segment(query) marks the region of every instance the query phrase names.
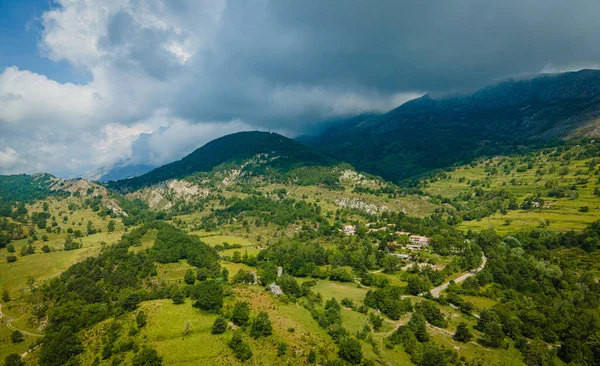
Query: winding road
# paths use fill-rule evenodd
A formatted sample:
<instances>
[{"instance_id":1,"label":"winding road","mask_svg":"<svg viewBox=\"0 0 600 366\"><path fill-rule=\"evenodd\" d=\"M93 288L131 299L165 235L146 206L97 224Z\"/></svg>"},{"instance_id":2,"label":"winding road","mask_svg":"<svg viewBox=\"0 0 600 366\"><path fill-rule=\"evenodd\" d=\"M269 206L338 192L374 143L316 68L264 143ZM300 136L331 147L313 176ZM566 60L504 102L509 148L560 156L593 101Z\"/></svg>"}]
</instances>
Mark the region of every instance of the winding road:
<instances>
[{"instance_id":1,"label":"winding road","mask_svg":"<svg viewBox=\"0 0 600 366\"><path fill-rule=\"evenodd\" d=\"M17 328L12 325L15 319L2 312L2 304L0 304L0 319L6 319L6 326L10 329L14 331L18 331L24 334L24 335L36 337L42 337L43 335L41 334L33 333Z\"/></svg>"},{"instance_id":2,"label":"winding road","mask_svg":"<svg viewBox=\"0 0 600 366\"><path fill-rule=\"evenodd\" d=\"M466 273L462 275L455 279L454 280L455 283L459 283L476 274L485 268L485 266L487 262L487 259L484 254L482 257L482 264L476 269ZM439 298L442 291L446 289L449 285L450 282L447 282L431 290L430 291L431 295L435 298Z\"/></svg>"}]
</instances>

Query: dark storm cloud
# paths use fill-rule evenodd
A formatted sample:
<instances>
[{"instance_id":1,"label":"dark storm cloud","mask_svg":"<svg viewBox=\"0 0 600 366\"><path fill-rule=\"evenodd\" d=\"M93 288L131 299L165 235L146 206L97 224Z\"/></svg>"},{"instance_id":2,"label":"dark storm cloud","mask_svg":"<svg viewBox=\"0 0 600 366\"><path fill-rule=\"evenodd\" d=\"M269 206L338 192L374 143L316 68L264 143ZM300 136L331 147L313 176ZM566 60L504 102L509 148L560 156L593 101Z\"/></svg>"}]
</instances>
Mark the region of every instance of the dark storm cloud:
<instances>
[{"instance_id":1,"label":"dark storm cloud","mask_svg":"<svg viewBox=\"0 0 600 366\"><path fill-rule=\"evenodd\" d=\"M357 0L129 0L102 2L56 0L56 6L42 15L41 51L54 62L66 62L94 76L86 86L59 82L13 67L0 74L0 117L3 133L0 151L14 172L22 161L30 172L42 165L66 174L90 165L107 164L122 153L159 163L169 161L219 135L244 129L273 129L291 136L318 130L323 123L370 111L384 112L421 93L439 94L470 91L507 77L530 77L544 71L561 71L600 66L600 49L597 45L600 32L600 1L518 0L431 0L427 1ZM21 126L42 132L24 137ZM57 156L49 162L40 159L40 145L46 157ZM62 155L51 153L59 148Z\"/></svg>"}]
</instances>

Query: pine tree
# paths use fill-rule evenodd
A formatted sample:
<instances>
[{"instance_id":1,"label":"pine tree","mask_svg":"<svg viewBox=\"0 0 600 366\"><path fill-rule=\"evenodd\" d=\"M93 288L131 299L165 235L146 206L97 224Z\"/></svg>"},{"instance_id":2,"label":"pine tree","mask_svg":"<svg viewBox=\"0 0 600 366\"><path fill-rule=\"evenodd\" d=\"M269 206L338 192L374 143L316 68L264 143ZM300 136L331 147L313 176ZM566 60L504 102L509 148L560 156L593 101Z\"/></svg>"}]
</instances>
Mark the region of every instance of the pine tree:
<instances>
[{"instance_id":1,"label":"pine tree","mask_svg":"<svg viewBox=\"0 0 600 366\"><path fill-rule=\"evenodd\" d=\"M458 326L455 335L454 333L453 339L460 342L466 343L470 341L473 337L473 336L465 322L461 322Z\"/></svg>"}]
</instances>

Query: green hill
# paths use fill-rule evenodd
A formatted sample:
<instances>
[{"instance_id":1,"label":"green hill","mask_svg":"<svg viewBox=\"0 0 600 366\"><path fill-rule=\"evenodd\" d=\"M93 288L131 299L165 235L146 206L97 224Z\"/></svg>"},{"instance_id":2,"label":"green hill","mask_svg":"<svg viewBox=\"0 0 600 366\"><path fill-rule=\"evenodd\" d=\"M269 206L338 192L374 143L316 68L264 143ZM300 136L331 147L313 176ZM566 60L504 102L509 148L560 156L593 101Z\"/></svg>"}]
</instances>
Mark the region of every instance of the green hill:
<instances>
[{"instance_id":1,"label":"green hill","mask_svg":"<svg viewBox=\"0 0 600 366\"><path fill-rule=\"evenodd\" d=\"M148 173L138 177L109 183L109 187L122 191L133 191L145 186L156 184L171 179L180 179L198 172L207 172L224 163L241 163L259 154L268 154L266 164L270 168L280 172L285 172L294 169L307 166L327 166L340 163L334 159L326 156L298 142L275 133L253 131L232 134L216 139L201 147L182 159L155 169Z\"/></svg>"}]
</instances>

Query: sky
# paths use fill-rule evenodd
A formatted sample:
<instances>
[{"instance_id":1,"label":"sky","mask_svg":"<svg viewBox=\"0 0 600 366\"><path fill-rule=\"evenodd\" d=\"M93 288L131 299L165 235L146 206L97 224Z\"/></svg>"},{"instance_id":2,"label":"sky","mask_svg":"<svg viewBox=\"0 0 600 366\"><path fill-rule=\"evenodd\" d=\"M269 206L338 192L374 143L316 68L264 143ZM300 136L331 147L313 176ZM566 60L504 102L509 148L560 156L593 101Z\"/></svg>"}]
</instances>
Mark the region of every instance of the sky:
<instances>
[{"instance_id":1,"label":"sky","mask_svg":"<svg viewBox=\"0 0 600 366\"><path fill-rule=\"evenodd\" d=\"M438 94L468 92L505 78L599 67L600 55L597 38L600 33L600 0L515 0L489 1L479 0L380 1L351 0L0 0L0 174L47 172L60 176L72 176L125 159L138 163L158 165L179 159L215 137L243 130L272 130L291 137L317 131L330 121L369 112L384 112L425 93Z\"/></svg>"}]
</instances>

